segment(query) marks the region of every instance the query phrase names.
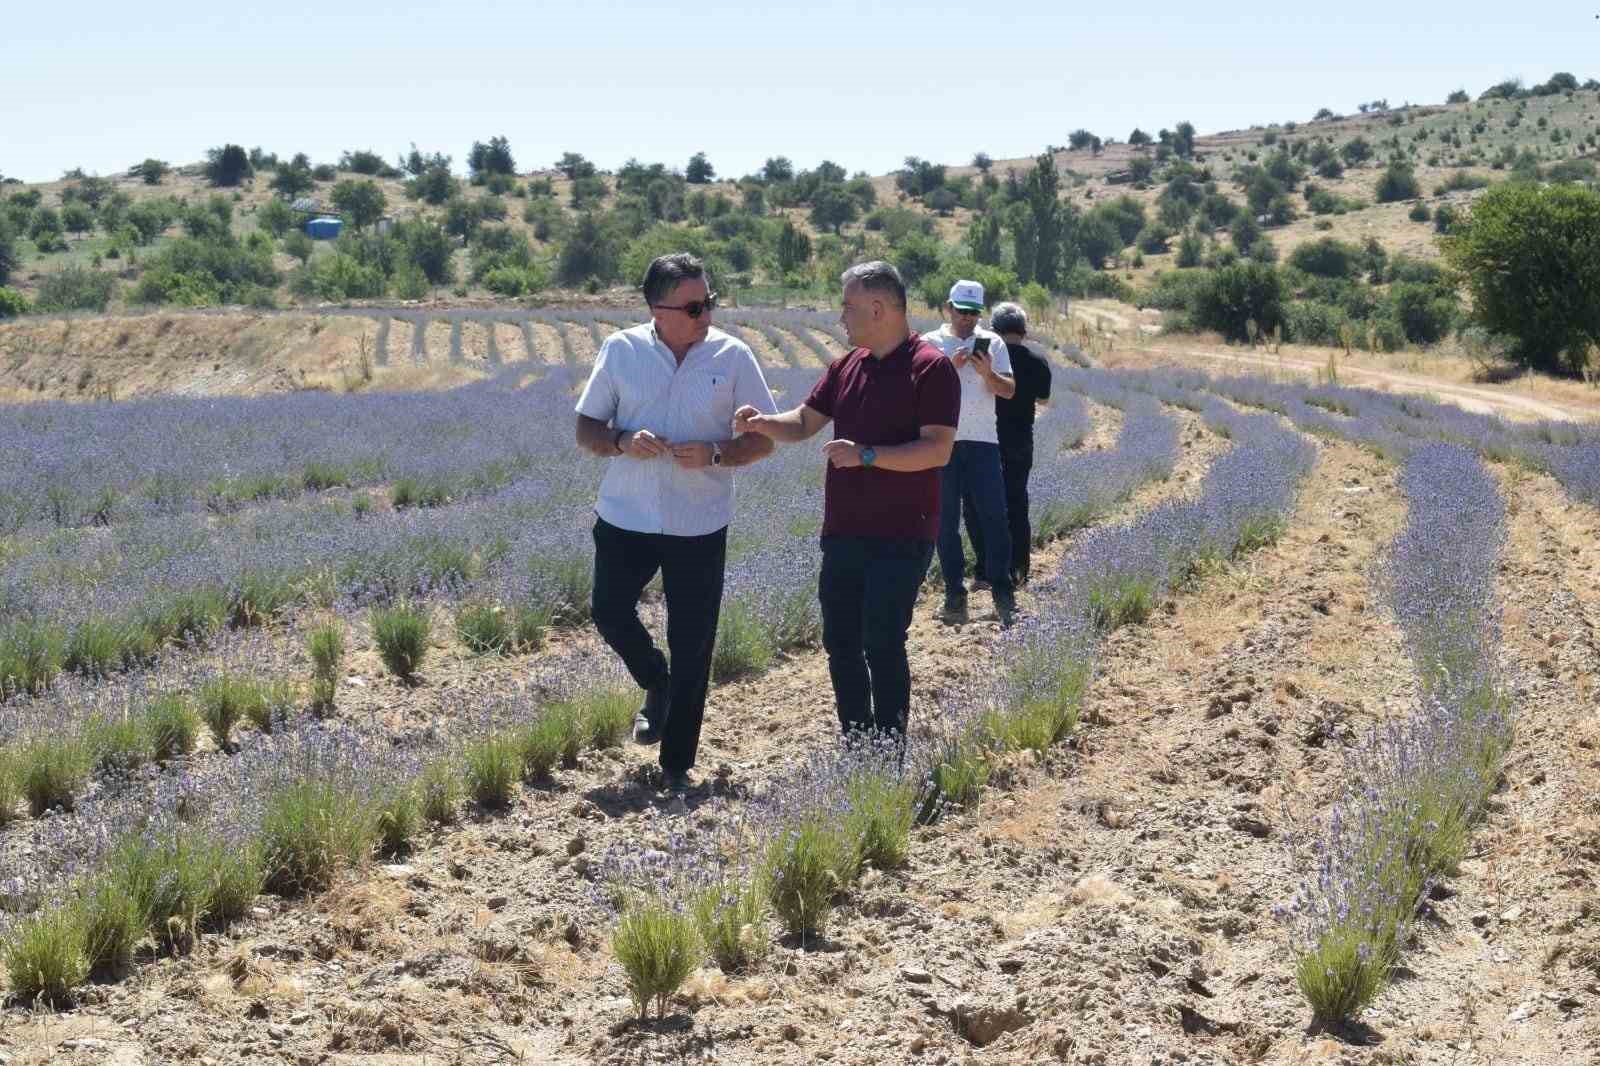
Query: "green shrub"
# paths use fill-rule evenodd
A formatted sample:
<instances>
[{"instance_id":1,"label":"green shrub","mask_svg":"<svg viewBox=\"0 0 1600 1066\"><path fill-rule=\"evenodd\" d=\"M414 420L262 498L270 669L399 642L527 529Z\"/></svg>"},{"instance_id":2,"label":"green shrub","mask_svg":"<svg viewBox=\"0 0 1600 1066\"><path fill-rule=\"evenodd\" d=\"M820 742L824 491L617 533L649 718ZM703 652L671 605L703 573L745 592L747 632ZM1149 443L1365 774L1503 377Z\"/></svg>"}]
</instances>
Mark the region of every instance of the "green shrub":
<instances>
[{"instance_id":1,"label":"green shrub","mask_svg":"<svg viewBox=\"0 0 1600 1066\"><path fill-rule=\"evenodd\" d=\"M918 784L903 773L896 760L889 758L866 758L852 771L846 786L847 813L845 821L858 853L858 864L868 864L880 870L896 869L904 865L909 852L910 832L918 810Z\"/></svg>"},{"instance_id":2,"label":"green shrub","mask_svg":"<svg viewBox=\"0 0 1600 1066\"><path fill-rule=\"evenodd\" d=\"M180 693L167 693L153 697L140 714L140 722L147 736L152 759L164 763L179 756L192 753L195 748L200 720L188 698Z\"/></svg>"},{"instance_id":3,"label":"green shrub","mask_svg":"<svg viewBox=\"0 0 1600 1066\"><path fill-rule=\"evenodd\" d=\"M23 742L17 751L16 764L21 792L28 802L30 813L37 817L52 809L72 810L77 796L86 785L93 763L93 753L82 736L70 731L36 735Z\"/></svg>"},{"instance_id":4,"label":"green shrub","mask_svg":"<svg viewBox=\"0 0 1600 1066\"><path fill-rule=\"evenodd\" d=\"M343 626L337 621L331 620L312 628L307 637L307 651L312 664L312 706L321 714L333 709L345 648Z\"/></svg>"},{"instance_id":5,"label":"green shrub","mask_svg":"<svg viewBox=\"0 0 1600 1066\"><path fill-rule=\"evenodd\" d=\"M131 964L135 948L146 932L146 924L136 902L115 879L102 875L83 893L79 904L81 908L84 951L89 973L113 977L121 975Z\"/></svg>"},{"instance_id":6,"label":"green shrub","mask_svg":"<svg viewBox=\"0 0 1600 1066\"><path fill-rule=\"evenodd\" d=\"M378 851L387 856L399 856L408 852L421 828L423 816L419 792L415 782L401 781L391 784L382 791L376 802L376 826Z\"/></svg>"},{"instance_id":7,"label":"green shrub","mask_svg":"<svg viewBox=\"0 0 1600 1066\"><path fill-rule=\"evenodd\" d=\"M919 821L926 823L937 821L949 810L969 807L976 803L992 774L993 764L988 749L992 737L976 732L961 732L941 738L919 800L917 816Z\"/></svg>"},{"instance_id":8,"label":"green shrub","mask_svg":"<svg viewBox=\"0 0 1600 1066\"><path fill-rule=\"evenodd\" d=\"M20 803L23 797L21 785L21 767L16 753L8 748L0 747L0 830L19 817L20 811Z\"/></svg>"},{"instance_id":9,"label":"green shrub","mask_svg":"<svg viewBox=\"0 0 1600 1066\"><path fill-rule=\"evenodd\" d=\"M441 825L452 824L458 819L460 806L464 797L462 769L454 758L442 756L435 758L425 765L418 779L417 792L420 813L427 822Z\"/></svg>"},{"instance_id":10,"label":"green shrub","mask_svg":"<svg viewBox=\"0 0 1600 1066\"><path fill-rule=\"evenodd\" d=\"M720 615L712 661L712 678L719 682L747 674L763 671L769 666L775 651L767 628L753 610L739 602L735 601L724 605Z\"/></svg>"},{"instance_id":11,"label":"green shrub","mask_svg":"<svg viewBox=\"0 0 1600 1066\"><path fill-rule=\"evenodd\" d=\"M505 611L495 605L484 603L469 603L461 606L456 612L455 625L458 638L465 647L475 655L502 654L511 648L513 636L513 626Z\"/></svg>"},{"instance_id":12,"label":"green shrub","mask_svg":"<svg viewBox=\"0 0 1600 1066\"><path fill-rule=\"evenodd\" d=\"M243 691L243 680L226 675L208 680L201 686L196 695L199 706L200 719L205 723L218 749L225 752L232 750L232 730L244 716L244 704L250 695Z\"/></svg>"},{"instance_id":13,"label":"green shrub","mask_svg":"<svg viewBox=\"0 0 1600 1066\"><path fill-rule=\"evenodd\" d=\"M208 181L215 186L237 186L245 179L252 176L253 170L248 154L240 145L229 144L208 150L208 160L204 167L204 173Z\"/></svg>"},{"instance_id":14,"label":"green shrub","mask_svg":"<svg viewBox=\"0 0 1600 1066\"><path fill-rule=\"evenodd\" d=\"M95 769L104 772L133 770L150 762L154 757L150 736L141 719L124 713L119 715L101 714L90 719L84 726L84 742L89 750L89 757Z\"/></svg>"},{"instance_id":15,"label":"green shrub","mask_svg":"<svg viewBox=\"0 0 1600 1066\"><path fill-rule=\"evenodd\" d=\"M1381 204L1417 198L1421 193L1412 165L1399 159L1391 161L1380 178L1375 191L1376 201Z\"/></svg>"},{"instance_id":16,"label":"green shrub","mask_svg":"<svg viewBox=\"0 0 1600 1066\"><path fill-rule=\"evenodd\" d=\"M266 886L279 894L293 895L327 888L339 870L367 861L376 841L376 818L366 802L346 783L322 776L288 783L267 798L260 831Z\"/></svg>"},{"instance_id":17,"label":"green shrub","mask_svg":"<svg viewBox=\"0 0 1600 1066\"><path fill-rule=\"evenodd\" d=\"M1337 306L1313 300L1294 300L1285 305L1284 324L1284 338L1296 343L1315 345L1337 345L1340 341L1340 329L1350 321L1344 310Z\"/></svg>"},{"instance_id":18,"label":"green shrub","mask_svg":"<svg viewBox=\"0 0 1600 1066\"><path fill-rule=\"evenodd\" d=\"M77 988L84 984L90 974L83 909L74 902L62 905L48 906L21 920L4 934L3 948L10 992L23 999L59 1006L68 1004Z\"/></svg>"},{"instance_id":19,"label":"green shrub","mask_svg":"<svg viewBox=\"0 0 1600 1066\"><path fill-rule=\"evenodd\" d=\"M1414 222L1428 222L1431 218L1431 212L1426 203L1419 200L1408 212L1408 218Z\"/></svg>"},{"instance_id":20,"label":"green shrub","mask_svg":"<svg viewBox=\"0 0 1600 1066\"><path fill-rule=\"evenodd\" d=\"M741 879L724 870L721 875L696 891L692 900L691 908L700 938L713 959L725 973L745 972L765 957L770 949L769 926L771 913L770 892L763 872L758 871L748 879Z\"/></svg>"},{"instance_id":21,"label":"green shrub","mask_svg":"<svg viewBox=\"0 0 1600 1066\"><path fill-rule=\"evenodd\" d=\"M117 291L116 277L112 274L76 266L67 266L45 278L39 285L36 306L39 311L66 311L83 310L103 312Z\"/></svg>"},{"instance_id":22,"label":"green shrub","mask_svg":"<svg viewBox=\"0 0 1600 1066\"><path fill-rule=\"evenodd\" d=\"M1456 324L1459 313L1459 302L1453 288L1440 288L1412 282L1399 282L1391 285L1388 300L1394 320L1398 322L1408 342L1431 345L1449 334Z\"/></svg>"},{"instance_id":23,"label":"green shrub","mask_svg":"<svg viewBox=\"0 0 1600 1066\"><path fill-rule=\"evenodd\" d=\"M11 693L41 694L51 686L62 669L66 652L66 638L58 625L43 621L20 621L12 624L0 637L0 698Z\"/></svg>"},{"instance_id":24,"label":"green shrub","mask_svg":"<svg viewBox=\"0 0 1600 1066\"><path fill-rule=\"evenodd\" d=\"M141 303L199 306L228 302L242 302L243 295L257 287L275 288L280 278L272 265L270 252L229 240L198 240L192 237L182 237L165 244L151 259L134 292L134 300Z\"/></svg>"},{"instance_id":25,"label":"green shrub","mask_svg":"<svg viewBox=\"0 0 1600 1066\"><path fill-rule=\"evenodd\" d=\"M1360 272L1362 264L1362 253L1358 247L1330 237L1304 243L1295 248L1289 258L1289 265L1313 275L1329 278L1346 278L1355 276Z\"/></svg>"},{"instance_id":26,"label":"green shrub","mask_svg":"<svg viewBox=\"0 0 1600 1066\"><path fill-rule=\"evenodd\" d=\"M1469 215L1457 222L1441 241L1447 262L1465 278L1475 321L1487 330L1515 339L1514 359L1541 370L1576 372L1589 346L1600 340L1600 306L1591 295L1600 289L1600 194L1576 184L1543 188L1523 183L1504 183L1488 190L1475 202ZM1520 264L1519 270L1505 270L1506 263Z\"/></svg>"},{"instance_id":27,"label":"green shrub","mask_svg":"<svg viewBox=\"0 0 1600 1066\"><path fill-rule=\"evenodd\" d=\"M381 659L388 670L403 680L411 680L429 648L430 620L425 606L401 602L392 607L374 609L370 616L370 624Z\"/></svg>"},{"instance_id":28,"label":"green shrub","mask_svg":"<svg viewBox=\"0 0 1600 1066\"><path fill-rule=\"evenodd\" d=\"M832 910L834 898L849 878L841 876L855 869L858 858L855 842L848 838L844 829L819 815L800 819L782 831L769 843L765 858L765 875L774 912L787 932L803 941L823 933Z\"/></svg>"},{"instance_id":29,"label":"green shrub","mask_svg":"<svg viewBox=\"0 0 1600 1066\"><path fill-rule=\"evenodd\" d=\"M18 316L29 313L31 306L28 300L19 292L10 288L0 287L0 320ZM3 257L4 249L0 247L0 257ZM5 272L0 268L0 277Z\"/></svg>"},{"instance_id":30,"label":"green shrub","mask_svg":"<svg viewBox=\"0 0 1600 1066\"><path fill-rule=\"evenodd\" d=\"M125 625L113 620L92 616L78 624L67 638L64 651L63 669L93 677L104 677L125 664Z\"/></svg>"},{"instance_id":31,"label":"green shrub","mask_svg":"<svg viewBox=\"0 0 1600 1066\"><path fill-rule=\"evenodd\" d=\"M618 747L630 736L636 709L637 700L633 688L614 687L589 690L574 700L588 744L597 749Z\"/></svg>"},{"instance_id":32,"label":"green shrub","mask_svg":"<svg viewBox=\"0 0 1600 1066\"><path fill-rule=\"evenodd\" d=\"M642 1019L646 1017L651 1003L655 1005L658 1018L664 1016L667 1002L700 963L705 951L692 916L657 894L634 894L627 900L611 936L612 950L628 979L630 993Z\"/></svg>"},{"instance_id":33,"label":"green shrub","mask_svg":"<svg viewBox=\"0 0 1600 1066\"><path fill-rule=\"evenodd\" d=\"M295 214L284 201L274 198L263 204L256 214L256 221L261 230L276 238L282 238L295 224Z\"/></svg>"},{"instance_id":34,"label":"green shrub","mask_svg":"<svg viewBox=\"0 0 1600 1066\"><path fill-rule=\"evenodd\" d=\"M509 806L518 780L524 773L521 738L504 732L494 732L469 744L462 755L468 796L481 807L488 809L503 809Z\"/></svg>"},{"instance_id":35,"label":"green shrub","mask_svg":"<svg viewBox=\"0 0 1600 1066\"><path fill-rule=\"evenodd\" d=\"M1266 333L1282 321L1282 282L1277 270L1273 266L1256 263L1242 263L1219 268L1211 273L1197 294L1193 317L1198 328L1216 330L1229 340L1240 341L1249 339L1247 322L1253 319L1261 332Z\"/></svg>"}]
</instances>

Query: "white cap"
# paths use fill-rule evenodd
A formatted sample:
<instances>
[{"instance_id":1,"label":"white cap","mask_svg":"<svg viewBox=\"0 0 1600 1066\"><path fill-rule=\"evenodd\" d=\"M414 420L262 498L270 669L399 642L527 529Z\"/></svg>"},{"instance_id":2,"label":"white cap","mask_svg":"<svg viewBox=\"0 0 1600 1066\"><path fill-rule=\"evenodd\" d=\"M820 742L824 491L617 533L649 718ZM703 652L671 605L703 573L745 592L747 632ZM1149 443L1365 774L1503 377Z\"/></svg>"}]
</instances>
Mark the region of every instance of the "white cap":
<instances>
[{"instance_id":1,"label":"white cap","mask_svg":"<svg viewBox=\"0 0 1600 1066\"><path fill-rule=\"evenodd\" d=\"M985 296L983 286L978 282L970 280L959 280L950 288L949 303L962 310L978 312L984 309Z\"/></svg>"}]
</instances>

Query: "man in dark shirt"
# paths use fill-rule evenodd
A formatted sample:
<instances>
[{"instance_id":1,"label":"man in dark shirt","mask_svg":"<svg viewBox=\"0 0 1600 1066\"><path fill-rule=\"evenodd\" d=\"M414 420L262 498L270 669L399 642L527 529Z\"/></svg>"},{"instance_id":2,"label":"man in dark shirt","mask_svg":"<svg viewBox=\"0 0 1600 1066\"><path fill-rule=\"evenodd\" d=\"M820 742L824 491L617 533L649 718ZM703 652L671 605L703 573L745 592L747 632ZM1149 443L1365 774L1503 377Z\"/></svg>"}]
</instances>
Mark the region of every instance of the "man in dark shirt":
<instances>
[{"instance_id":1,"label":"man in dark shirt","mask_svg":"<svg viewBox=\"0 0 1600 1066\"><path fill-rule=\"evenodd\" d=\"M928 569L939 527L941 468L949 461L960 411L960 380L952 362L908 328L905 285L893 265L869 261L844 272L842 320L854 349L832 364L802 406L772 416L744 406L735 415L735 431L760 433L781 444L806 440L832 420L836 434L823 448L827 463L819 593L823 631L840 723L847 736L872 731L903 738L910 706L910 670L905 644L918 591Z\"/></svg>"},{"instance_id":2,"label":"man in dark shirt","mask_svg":"<svg viewBox=\"0 0 1600 1066\"><path fill-rule=\"evenodd\" d=\"M991 316L991 329L1001 336L1011 357L1016 390L1011 398L996 397L997 431L1011 543L1011 580L1014 588L1027 583L1030 568L1032 540L1029 506L1028 481L1033 463L1033 430L1037 405L1050 399L1051 373L1047 362L1024 345L1028 325L1024 309L1013 302L997 304ZM981 526L976 520L970 496L962 501L978 567L977 579L984 582L990 576L981 572L985 556Z\"/></svg>"}]
</instances>

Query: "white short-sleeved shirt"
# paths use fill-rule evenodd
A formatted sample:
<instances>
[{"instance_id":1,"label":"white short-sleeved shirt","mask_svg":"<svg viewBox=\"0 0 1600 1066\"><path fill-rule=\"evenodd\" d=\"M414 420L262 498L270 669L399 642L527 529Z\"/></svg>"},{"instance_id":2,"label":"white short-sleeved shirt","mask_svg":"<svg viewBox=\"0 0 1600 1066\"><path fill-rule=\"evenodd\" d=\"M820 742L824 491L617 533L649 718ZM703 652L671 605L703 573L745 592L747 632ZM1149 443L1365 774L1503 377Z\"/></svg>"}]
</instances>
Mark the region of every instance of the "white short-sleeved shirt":
<instances>
[{"instance_id":1,"label":"white short-sleeved shirt","mask_svg":"<svg viewBox=\"0 0 1600 1066\"><path fill-rule=\"evenodd\" d=\"M705 340L690 349L681 365L657 335L652 322L612 333L602 344L588 381L575 409L579 414L612 424L616 430L647 430L671 443L727 441L732 438L734 411L746 403L767 414L776 413L776 405L750 347L714 327ZM630 531L694 537L711 533L731 523L735 475L728 467L680 468L668 455L645 460L622 454L610 459L599 490L596 511L607 523Z\"/></svg>"},{"instance_id":2,"label":"white short-sleeved shirt","mask_svg":"<svg viewBox=\"0 0 1600 1066\"><path fill-rule=\"evenodd\" d=\"M962 396L960 416L955 440L984 442L998 444L997 422L994 393L989 390L975 368L969 363L959 370ZM970 338L957 338L946 324L922 336L925 341L941 350L948 357L953 358L959 350L971 351L975 337L989 338L989 350L994 371L1010 376L1014 372L1006 345L997 334L978 326Z\"/></svg>"}]
</instances>

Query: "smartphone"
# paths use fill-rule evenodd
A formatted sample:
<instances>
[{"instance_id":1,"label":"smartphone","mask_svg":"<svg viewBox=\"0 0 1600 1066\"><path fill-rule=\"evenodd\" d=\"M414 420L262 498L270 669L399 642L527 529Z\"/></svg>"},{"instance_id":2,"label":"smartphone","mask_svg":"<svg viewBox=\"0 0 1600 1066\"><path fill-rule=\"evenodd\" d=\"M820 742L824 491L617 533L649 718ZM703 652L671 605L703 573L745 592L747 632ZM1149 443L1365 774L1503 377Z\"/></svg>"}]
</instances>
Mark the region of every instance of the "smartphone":
<instances>
[{"instance_id":1,"label":"smartphone","mask_svg":"<svg viewBox=\"0 0 1600 1066\"><path fill-rule=\"evenodd\" d=\"M974 339L974 350L975 354L988 355L990 346L990 339L987 337L980 336Z\"/></svg>"}]
</instances>

